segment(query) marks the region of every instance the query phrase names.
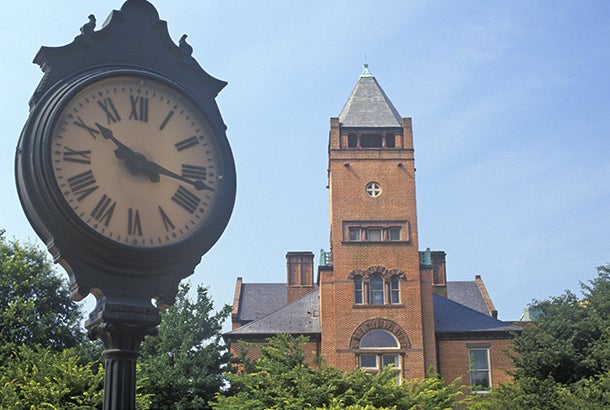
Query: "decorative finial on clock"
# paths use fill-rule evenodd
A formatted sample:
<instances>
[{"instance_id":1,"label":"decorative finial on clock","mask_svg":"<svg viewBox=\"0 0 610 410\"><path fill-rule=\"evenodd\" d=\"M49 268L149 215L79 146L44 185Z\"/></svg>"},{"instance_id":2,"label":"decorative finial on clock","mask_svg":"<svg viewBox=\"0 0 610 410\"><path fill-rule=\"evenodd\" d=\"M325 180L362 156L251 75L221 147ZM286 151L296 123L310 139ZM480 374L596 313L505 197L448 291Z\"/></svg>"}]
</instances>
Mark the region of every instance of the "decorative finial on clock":
<instances>
[{"instance_id":1,"label":"decorative finial on clock","mask_svg":"<svg viewBox=\"0 0 610 410\"><path fill-rule=\"evenodd\" d=\"M80 28L80 30L81 34L86 35L87 35L93 32L96 26L96 20L95 16L92 14L88 16L89 21Z\"/></svg>"},{"instance_id":2,"label":"decorative finial on clock","mask_svg":"<svg viewBox=\"0 0 610 410\"><path fill-rule=\"evenodd\" d=\"M191 45L190 45L186 42L187 34L183 34L179 41L179 45L180 49L184 55L185 57L189 57L192 55L193 49Z\"/></svg>"}]
</instances>

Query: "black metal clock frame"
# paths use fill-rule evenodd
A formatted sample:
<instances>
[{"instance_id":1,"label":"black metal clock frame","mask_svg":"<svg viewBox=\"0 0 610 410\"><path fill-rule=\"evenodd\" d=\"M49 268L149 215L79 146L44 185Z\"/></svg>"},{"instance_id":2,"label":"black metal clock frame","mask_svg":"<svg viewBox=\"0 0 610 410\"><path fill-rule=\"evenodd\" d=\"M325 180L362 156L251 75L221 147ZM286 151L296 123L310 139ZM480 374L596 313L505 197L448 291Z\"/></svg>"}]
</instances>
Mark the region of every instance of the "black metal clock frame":
<instances>
[{"instance_id":1,"label":"black metal clock frame","mask_svg":"<svg viewBox=\"0 0 610 410\"><path fill-rule=\"evenodd\" d=\"M95 19L92 15L72 43L61 47L41 47L34 60L45 73L30 101L30 114L22 132L16 155L16 180L21 203L30 222L57 262L63 266L70 276L73 298L78 301L91 292L97 297L97 305L86 324L91 338L100 338L105 344L106 374L104 409L128 409L135 407L135 364L141 340L148 334L153 334L160 319L158 310L150 302L155 297L158 307L173 304L180 280L192 274L202 257L217 241L228 223L235 200L236 176L232 154L225 132L226 128L215 101L217 94L227 84L206 73L191 55L192 49L183 36L177 46L170 38L165 21L160 20L155 7L145 0L127 0L119 11L113 11L100 30L95 31ZM163 82L187 96L206 114L221 152L224 166L219 200L210 221L180 243L149 249L124 245L108 240L82 223L66 205L51 177L52 169L47 145L61 109L73 95L87 85L102 78L125 74L150 77Z\"/></svg>"}]
</instances>

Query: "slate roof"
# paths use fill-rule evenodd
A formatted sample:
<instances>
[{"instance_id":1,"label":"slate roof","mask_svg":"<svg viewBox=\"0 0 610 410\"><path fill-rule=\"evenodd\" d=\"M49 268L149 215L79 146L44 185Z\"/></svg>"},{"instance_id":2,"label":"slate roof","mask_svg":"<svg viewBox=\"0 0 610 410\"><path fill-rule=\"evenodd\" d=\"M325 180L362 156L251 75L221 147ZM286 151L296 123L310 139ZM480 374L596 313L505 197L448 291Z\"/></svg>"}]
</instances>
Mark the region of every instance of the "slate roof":
<instances>
[{"instance_id":1,"label":"slate roof","mask_svg":"<svg viewBox=\"0 0 610 410\"><path fill-rule=\"evenodd\" d=\"M435 332L438 334L459 334L487 332L495 332L518 331L519 327L499 320L458 303L438 295L433 295L435 326Z\"/></svg>"},{"instance_id":2,"label":"slate roof","mask_svg":"<svg viewBox=\"0 0 610 410\"><path fill-rule=\"evenodd\" d=\"M372 74L369 71L366 65L351 94L339 116L339 121L342 127L362 127L366 128L389 127L402 127L402 118Z\"/></svg>"},{"instance_id":3,"label":"slate roof","mask_svg":"<svg viewBox=\"0 0 610 410\"><path fill-rule=\"evenodd\" d=\"M227 335L270 334L284 333L297 334L317 334L321 333L319 311L319 292L317 289L312 292L288 304L281 308L271 312L266 316L258 320L249 323L239 328L227 333ZM284 284L284 293L286 293L286 289Z\"/></svg>"},{"instance_id":4,"label":"slate roof","mask_svg":"<svg viewBox=\"0 0 610 410\"><path fill-rule=\"evenodd\" d=\"M252 335L267 335L280 333L303 334L317 334L321 333L319 313L319 289L317 289L287 305L287 291L285 282L275 284L243 284L238 315L238 321L252 321L226 334L227 336ZM504 332L512 330L518 331L520 328L494 318L487 313L487 308L481 311L476 307L486 306L475 282L448 282L448 290L453 287L451 294L464 301L469 296L473 299L464 303L433 294L435 325L436 334L462 334L488 332ZM471 283L474 287L467 285Z\"/></svg>"},{"instance_id":5,"label":"slate roof","mask_svg":"<svg viewBox=\"0 0 610 410\"><path fill-rule=\"evenodd\" d=\"M447 281L447 297L448 299L487 315L491 314L487 305L476 282L472 281Z\"/></svg>"},{"instance_id":6,"label":"slate roof","mask_svg":"<svg viewBox=\"0 0 610 410\"><path fill-rule=\"evenodd\" d=\"M266 316L270 313L281 308L287 304L287 283L258 283L256 284L242 284L237 320L241 322L257 320Z\"/></svg>"}]
</instances>

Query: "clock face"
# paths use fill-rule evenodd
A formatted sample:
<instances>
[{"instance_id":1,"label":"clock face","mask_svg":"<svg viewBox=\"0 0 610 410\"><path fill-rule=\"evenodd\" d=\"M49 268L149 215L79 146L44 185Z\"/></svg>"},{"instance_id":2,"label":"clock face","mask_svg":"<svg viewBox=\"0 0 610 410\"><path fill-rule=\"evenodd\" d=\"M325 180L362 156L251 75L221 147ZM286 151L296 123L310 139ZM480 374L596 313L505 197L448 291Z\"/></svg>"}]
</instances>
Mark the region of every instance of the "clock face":
<instances>
[{"instance_id":1,"label":"clock face","mask_svg":"<svg viewBox=\"0 0 610 410\"><path fill-rule=\"evenodd\" d=\"M224 165L220 145L206 117L189 98L165 82L154 77L131 75L121 75L101 79L87 85L71 97L59 114L50 139L49 150L54 180L70 212L95 232L116 243L139 248L151 248L175 244L190 236L209 221L221 195Z\"/></svg>"}]
</instances>

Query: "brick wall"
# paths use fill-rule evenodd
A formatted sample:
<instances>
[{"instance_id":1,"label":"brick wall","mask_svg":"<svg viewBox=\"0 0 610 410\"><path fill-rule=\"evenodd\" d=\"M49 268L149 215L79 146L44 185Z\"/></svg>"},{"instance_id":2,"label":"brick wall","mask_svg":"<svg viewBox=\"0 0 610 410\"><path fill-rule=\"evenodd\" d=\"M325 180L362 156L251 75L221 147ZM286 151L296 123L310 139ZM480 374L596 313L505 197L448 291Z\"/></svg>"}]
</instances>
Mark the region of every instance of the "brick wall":
<instances>
[{"instance_id":1,"label":"brick wall","mask_svg":"<svg viewBox=\"0 0 610 410\"><path fill-rule=\"evenodd\" d=\"M513 379L507 374L507 370L513 369L512 363L504 351L510 348L512 344L511 340L505 339L498 340L481 339L477 340L442 340L438 342L439 373L448 383L461 376L463 385L469 385L469 370L470 366L469 347L485 346L489 346L490 365L492 372L491 376L492 388Z\"/></svg>"}]
</instances>

